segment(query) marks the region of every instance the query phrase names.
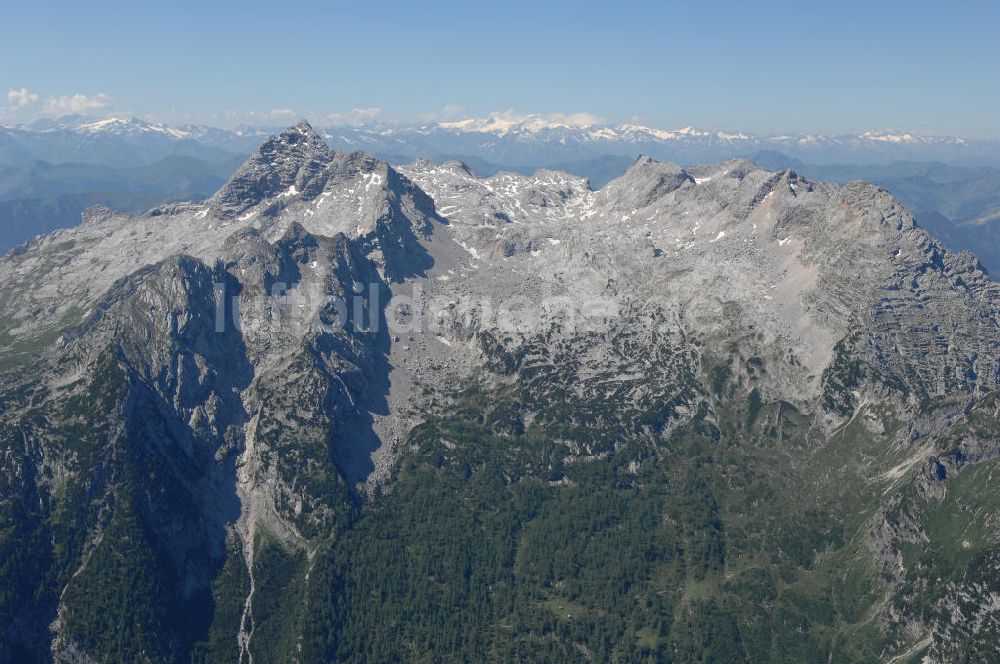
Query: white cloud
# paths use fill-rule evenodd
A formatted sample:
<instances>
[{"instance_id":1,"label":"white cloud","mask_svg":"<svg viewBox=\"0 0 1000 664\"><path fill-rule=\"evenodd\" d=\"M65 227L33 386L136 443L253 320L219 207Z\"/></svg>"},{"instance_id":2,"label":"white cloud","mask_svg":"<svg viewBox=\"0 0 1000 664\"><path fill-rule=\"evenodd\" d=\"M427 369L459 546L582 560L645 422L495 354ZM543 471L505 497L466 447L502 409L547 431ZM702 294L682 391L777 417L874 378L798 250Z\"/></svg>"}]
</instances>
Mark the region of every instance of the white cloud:
<instances>
[{"instance_id":1,"label":"white cloud","mask_svg":"<svg viewBox=\"0 0 1000 664\"><path fill-rule=\"evenodd\" d=\"M441 126L464 131L484 132L509 131L516 128L534 132L544 129L563 127L586 127L605 124L604 119L594 114L585 112L569 113L546 113L524 114L509 110L493 112L484 118L471 118L441 122Z\"/></svg>"},{"instance_id":2,"label":"white cloud","mask_svg":"<svg viewBox=\"0 0 1000 664\"><path fill-rule=\"evenodd\" d=\"M584 112L566 114L558 113L543 114L543 118L552 123L560 123L575 127L582 127L605 124L605 119L592 113Z\"/></svg>"},{"instance_id":3,"label":"white cloud","mask_svg":"<svg viewBox=\"0 0 1000 664\"><path fill-rule=\"evenodd\" d=\"M381 115L381 109L378 107L369 107L367 108L356 108L351 111L351 114L357 118L371 120Z\"/></svg>"},{"instance_id":4,"label":"white cloud","mask_svg":"<svg viewBox=\"0 0 1000 664\"><path fill-rule=\"evenodd\" d=\"M229 126L234 125L255 125L273 127L286 125L300 115L297 110L286 108L275 108L268 111L238 110L225 111L221 118L214 116L209 120L217 122L221 119L223 125Z\"/></svg>"},{"instance_id":5,"label":"white cloud","mask_svg":"<svg viewBox=\"0 0 1000 664\"><path fill-rule=\"evenodd\" d=\"M271 111L226 111L224 115L224 124L229 125L237 124L260 125L272 126L276 124L280 124L288 119L288 115L283 115L281 112L289 109L277 108Z\"/></svg>"},{"instance_id":6,"label":"white cloud","mask_svg":"<svg viewBox=\"0 0 1000 664\"><path fill-rule=\"evenodd\" d=\"M39 95L36 93L29 92L25 87L18 90L9 89L6 95L7 102L10 109L15 111L31 105L38 101Z\"/></svg>"},{"instance_id":7,"label":"white cloud","mask_svg":"<svg viewBox=\"0 0 1000 664\"><path fill-rule=\"evenodd\" d=\"M464 112L463 108L454 104L447 104L439 110L421 115L417 119L421 122L427 123L438 122L457 119L461 118Z\"/></svg>"},{"instance_id":8,"label":"white cloud","mask_svg":"<svg viewBox=\"0 0 1000 664\"><path fill-rule=\"evenodd\" d=\"M199 114L188 112L181 112L176 107L172 107L161 112L154 112L143 115L142 118L147 121L153 123L161 123L170 126L177 126L189 124L199 124L204 118Z\"/></svg>"},{"instance_id":9,"label":"white cloud","mask_svg":"<svg viewBox=\"0 0 1000 664\"><path fill-rule=\"evenodd\" d=\"M604 120L600 117L588 112L564 113L559 112L524 114L517 113L512 110L490 113L488 118L498 122L515 124L551 126L562 125L573 127L583 127L598 124L603 124Z\"/></svg>"},{"instance_id":10,"label":"white cloud","mask_svg":"<svg viewBox=\"0 0 1000 664\"><path fill-rule=\"evenodd\" d=\"M371 122L381 116L382 110L378 107L367 107L365 108L355 108L346 113L335 112L330 114L323 119L325 124L336 125L357 125Z\"/></svg>"},{"instance_id":11,"label":"white cloud","mask_svg":"<svg viewBox=\"0 0 1000 664\"><path fill-rule=\"evenodd\" d=\"M85 114L112 106L112 97L100 92L92 96L81 94L66 95L45 99L43 113L47 115L56 116L71 114Z\"/></svg>"}]
</instances>

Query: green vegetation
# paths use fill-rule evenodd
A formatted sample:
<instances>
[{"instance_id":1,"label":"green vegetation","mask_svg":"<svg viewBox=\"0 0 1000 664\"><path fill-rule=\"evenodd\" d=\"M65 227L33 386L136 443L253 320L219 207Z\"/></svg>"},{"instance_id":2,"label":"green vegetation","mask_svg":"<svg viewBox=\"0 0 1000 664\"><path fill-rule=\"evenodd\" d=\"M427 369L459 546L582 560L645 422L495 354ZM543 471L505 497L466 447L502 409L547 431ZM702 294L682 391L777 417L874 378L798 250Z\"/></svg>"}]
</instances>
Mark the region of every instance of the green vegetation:
<instances>
[{"instance_id":1,"label":"green vegetation","mask_svg":"<svg viewBox=\"0 0 1000 664\"><path fill-rule=\"evenodd\" d=\"M388 484L361 509L327 453L323 379L310 356L293 357L288 373L261 389L267 403L257 419L259 441L275 452L261 461L296 492L276 496L276 507L302 539L257 530L251 570L234 529L217 533L219 552L196 540L180 555L168 533L198 522L196 499L189 489L211 457L178 458L178 432L110 350L85 382L70 389L56 408L28 412L27 422L49 430L54 449L84 481L68 482L47 506L32 498L30 475L5 472L0 508L0 629L9 630L15 616L40 615L45 626L60 615L65 637L97 661L238 662L240 624L246 628L254 661L392 661L843 662L876 662L919 642L886 626L881 612L890 601L899 615L949 624L938 600L963 587L997 588L995 460L965 466L939 495L917 491L914 470L883 478L915 451L886 444L903 427L892 404L865 405L838 429L818 440L813 418L785 401L768 401L759 381L769 371L766 359L731 356L712 365L704 386L678 361L673 375L612 382L598 371L592 382L580 381L572 347L558 350L556 363L536 362L541 346L506 354L498 345L496 366L507 377L479 376L453 395L438 395L436 408L409 434ZM866 530L894 486L899 497L887 517L892 528L917 523L922 535L897 541L905 572L897 579L876 564ZM971 440L987 440L996 426L989 405L967 413L939 443L953 468ZM17 429L0 430L11 467L32 469ZM989 661L989 626L983 634L957 633L951 637L970 655ZM868 370L843 363L826 378L845 388ZM291 404L281 380L293 380L318 402ZM176 560L206 571L203 583L185 587ZM971 616L978 600L969 596L959 609ZM13 649L0 653L28 661L27 653ZM116 427L125 408L130 427ZM924 408L950 408L947 399Z\"/></svg>"},{"instance_id":2,"label":"green vegetation","mask_svg":"<svg viewBox=\"0 0 1000 664\"><path fill-rule=\"evenodd\" d=\"M158 608L158 600L164 593L163 584L170 580L160 576L148 531L137 512L137 495L119 495L110 523L82 569L72 577L66 589L64 618L67 631L84 652L99 653L109 661L138 661L144 658L159 659L165 655L159 642L165 629Z\"/></svg>"},{"instance_id":3,"label":"green vegetation","mask_svg":"<svg viewBox=\"0 0 1000 664\"><path fill-rule=\"evenodd\" d=\"M250 591L249 577L240 541L235 535L230 537L227 543L227 558L221 571L212 584L212 602L214 618L205 639L195 645L191 652L191 660L198 663L219 662L237 662L239 658L238 642L234 635L238 632L243 614L246 598Z\"/></svg>"},{"instance_id":4,"label":"green vegetation","mask_svg":"<svg viewBox=\"0 0 1000 664\"><path fill-rule=\"evenodd\" d=\"M324 658L337 661L450 658L556 660L715 662L762 661L778 662L877 661L883 639L867 615L879 592L872 567L857 564L858 549L846 541L842 524L828 509L793 502L784 494L801 476L768 466L723 432L771 422L798 441L799 415L788 405L759 404L756 418L748 418L744 409L718 427L704 408L691 423L660 443L654 436L624 435L616 451L587 461L574 458L536 421L521 431L510 419L526 407L515 388L489 392L473 385L447 411L416 429L387 493L346 534L340 545L326 551L319 564L324 584L335 588L334 609L312 642L325 643Z\"/></svg>"}]
</instances>

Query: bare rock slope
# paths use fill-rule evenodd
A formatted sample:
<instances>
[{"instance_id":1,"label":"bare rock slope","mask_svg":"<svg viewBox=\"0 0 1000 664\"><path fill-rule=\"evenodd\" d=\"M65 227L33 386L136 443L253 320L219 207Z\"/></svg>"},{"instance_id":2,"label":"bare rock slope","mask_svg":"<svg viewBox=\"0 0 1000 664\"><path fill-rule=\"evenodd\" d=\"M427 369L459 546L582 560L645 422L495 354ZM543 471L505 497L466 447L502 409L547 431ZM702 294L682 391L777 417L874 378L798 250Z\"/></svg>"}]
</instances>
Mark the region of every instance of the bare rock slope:
<instances>
[{"instance_id":1,"label":"bare rock slope","mask_svg":"<svg viewBox=\"0 0 1000 664\"><path fill-rule=\"evenodd\" d=\"M408 434L448 393L475 376L525 386L524 419L600 430L613 411L619 430L662 439L708 413L721 422L730 403L786 404L809 421L802 458L820 459L839 433L861 424L883 447L858 463L857 476L880 497L863 516L865 556L883 566L895 597L917 592L906 572L904 542L934 539L921 522L931 500L944 500L949 480L996 459L996 410L988 405L1000 386L1000 293L971 255L948 253L886 191L860 181L841 187L736 161L686 169L640 157L626 173L595 193L583 179L552 171L479 177L462 164L417 162L397 169L367 155L334 151L304 121L269 139L205 205L177 204L134 217L92 208L81 226L39 238L0 259L0 473L5 517L12 525L4 547L31 541L65 542L44 563L13 555L4 571L24 581L0 600L0 637L39 658L82 658L110 627L94 624L85 608L94 589L112 587L86 570L123 550L154 577L156 629L137 628L119 640L162 660L184 657L194 648L189 615L223 576L240 597L227 632L241 662L268 638L260 615L260 559L274 547L309 561L344 529L367 495L386 487ZM948 661L956 644L995 629L1000 591L988 581L955 581L939 596L937 617L884 603L874 619L887 629L886 657L923 646L932 660ZM617 434L567 441L567 458L587 460L619 449ZM975 562L982 578L994 569L999 532L994 526L972 545L995 554Z\"/></svg>"}]
</instances>

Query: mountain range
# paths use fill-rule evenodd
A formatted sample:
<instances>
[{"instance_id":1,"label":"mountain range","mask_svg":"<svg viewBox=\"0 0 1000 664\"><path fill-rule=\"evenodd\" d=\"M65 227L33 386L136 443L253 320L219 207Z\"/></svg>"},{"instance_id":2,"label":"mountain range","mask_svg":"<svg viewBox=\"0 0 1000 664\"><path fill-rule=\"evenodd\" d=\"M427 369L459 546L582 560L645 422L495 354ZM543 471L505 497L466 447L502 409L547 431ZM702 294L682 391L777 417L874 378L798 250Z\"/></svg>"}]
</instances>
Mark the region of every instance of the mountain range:
<instances>
[{"instance_id":1,"label":"mountain range","mask_svg":"<svg viewBox=\"0 0 1000 664\"><path fill-rule=\"evenodd\" d=\"M772 150L803 161L820 164L877 164L895 161L939 161L970 166L1000 166L1000 140L977 139L913 134L906 132L871 131L852 135L790 134L755 135L741 132L710 131L689 127L670 131L634 124L582 124L548 120L541 116L513 117L502 114L483 118L410 124L404 123L329 126L318 131L332 147L407 159L424 158L438 160L460 157L473 157L508 166L535 166L597 158L607 155L634 157L638 153L683 164L701 163ZM0 127L0 164L16 164L39 160L55 163L79 162L121 167L150 163L173 153L213 160L221 153L246 155L276 127L243 126L231 131L193 124L174 127L130 117L97 119L80 116L69 116L56 120L42 120L15 127Z\"/></svg>"},{"instance_id":2,"label":"mountain range","mask_svg":"<svg viewBox=\"0 0 1000 664\"><path fill-rule=\"evenodd\" d=\"M213 195L132 215L91 206L80 225L37 238L0 257L0 661L362 661L981 662L1000 658L1000 508L994 478L1000 457L1000 291L971 252L952 252L924 230L888 190L862 181L839 185L739 158L687 167L642 156L597 191L584 178L555 170L480 176L462 162L418 160L399 166L363 152L332 149L325 135L303 121L267 138ZM435 129L482 141L478 125Z\"/></svg>"},{"instance_id":3,"label":"mountain range","mask_svg":"<svg viewBox=\"0 0 1000 664\"><path fill-rule=\"evenodd\" d=\"M639 153L688 165L745 156L770 169L793 168L801 173L838 182L863 179L885 186L914 213L918 221L954 250L974 249L992 273L1000 271L1000 234L995 230L1000 201L1000 151L997 142L915 135L904 132L871 132L849 136L796 135L766 136L685 129L668 131L633 125L580 125L532 116L516 118L503 114L487 118L434 123L327 127L320 132L332 148L365 151L398 166L423 158L441 162L458 158L484 177L507 171L529 175L539 168L561 171L588 178L596 190L623 172ZM0 130L0 252L53 229L76 225L88 204L100 203L127 212L138 212L167 202L204 199L218 188L273 128L244 126L232 131L193 125L173 127L132 118L95 118L68 116Z\"/></svg>"}]
</instances>

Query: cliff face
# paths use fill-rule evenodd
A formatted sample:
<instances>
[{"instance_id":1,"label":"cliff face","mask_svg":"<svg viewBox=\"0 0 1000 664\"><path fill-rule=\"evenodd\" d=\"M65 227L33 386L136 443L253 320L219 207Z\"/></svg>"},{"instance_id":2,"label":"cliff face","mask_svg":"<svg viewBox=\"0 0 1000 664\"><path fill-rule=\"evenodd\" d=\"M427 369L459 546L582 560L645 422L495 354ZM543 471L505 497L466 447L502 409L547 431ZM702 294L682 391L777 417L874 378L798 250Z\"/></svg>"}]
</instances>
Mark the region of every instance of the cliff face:
<instances>
[{"instance_id":1,"label":"cliff face","mask_svg":"<svg viewBox=\"0 0 1000 664\"><path fill-rule=\"evenodd\" d=\"M646 653L686 662L715 647L739 660L776 661L796 656L795 637L820 660L927 655L932 661L956 661L956 653L992 654L998 625L997 506L990 484L997 457L998 293L971 255L947 253L884 191L861 182L838 187L736 161L685 170L644 157L600 192L561 172L479 178L462 165L418 162L398 170L366 155L334 152L303 122L269 140L206 205L179 204L132 217L92 208L81 227L51 234L0 260L0 416L3 578L0 615L5 657L64 661L319 660L427 654L631 657ZM483 617L475 639L433 643L410 610L419 605L427 624L448 631L448 607ZM411 584L422 577L451 599L438 602ZM504 583L519 600L507 607L490 593ZM567 605L577 607L578 632L560 615ZM502 635L513 620L520 626L513 642ZM624 574L614 593L600 588Z\"/></svg>"}]
</instances>

